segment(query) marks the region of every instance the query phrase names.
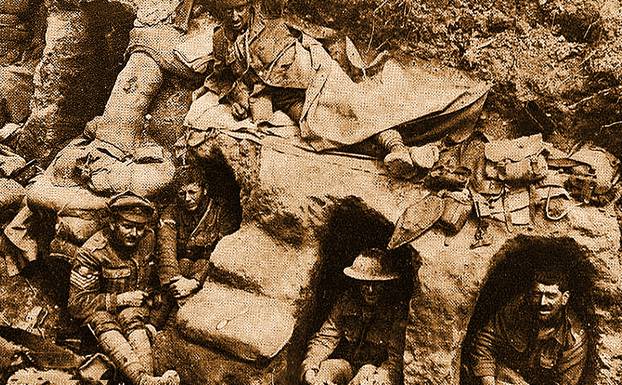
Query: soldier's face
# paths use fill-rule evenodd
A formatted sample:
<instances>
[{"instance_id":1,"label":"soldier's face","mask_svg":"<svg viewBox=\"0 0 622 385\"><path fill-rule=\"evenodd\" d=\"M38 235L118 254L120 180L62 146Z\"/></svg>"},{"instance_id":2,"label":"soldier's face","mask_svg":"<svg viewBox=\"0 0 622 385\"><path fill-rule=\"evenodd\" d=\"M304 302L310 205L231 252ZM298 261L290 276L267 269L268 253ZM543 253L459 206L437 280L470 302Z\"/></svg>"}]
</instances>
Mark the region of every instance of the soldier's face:
<instances>
[{"instance_id":1,"label":"soldier's face","mask_svg":"<svg viewBox=\"0 0 622 385\"><path fill-rule=\"evenodd\" d=\"M378 303L384 291L384 286L382 282L370 281L365 281L360 284L360 290L361 296L366 304L370 305L374 305Z\"/></svg>"},{"instance_id":2,"label":"soldier's face","mask_svg":"<svg viewBox=\"0 0 622 385\"><path fill-rule=\"evenodd\" d=\"M183 186L178 192L179 199L182 201L186 210L192 212L196 210L199 206L203 198L204 194L204 188L197 183L192 183Z\"/></svg>"},{"instance_id":3,"label":"soldier's face","mask_svg":"<svg viewBox=\"0 0 622 385\"><path fill-rule=\"evenodd\" d=\"M240 33L247 29L249 22L251 13L251 9L250 4L245 4L241 5L235 6L225 9L225 22L228 27L235 32Z\"/></svg>"},{"instance_id":4,"label":"soldier's face","mask_svg":"<svg viewBox=\"0 0 622 385\"><path fill-rule=\"evenodd\" d=\"M540 321L545 322L558 319L562 311L568 302L570 294L568 291L562 292L557 284L549 285L541 283L535 282L531 288L530 297L530 302L535 312L537 317Z\"/></svg>"},{"instance_id":5,"label":"soldier's face","mask_svg":"<svg viewBox=\"0 0 622 385\"><path fill-rule=\"evenodd\" d=\"M139 223L134 222L123 219L118 219L111 224L111 230L112 230L116 240L119 244L127 248L135 248L138 244L141 239L145 236L146 226L145 224Z\"/></svg>"}]
</instances>

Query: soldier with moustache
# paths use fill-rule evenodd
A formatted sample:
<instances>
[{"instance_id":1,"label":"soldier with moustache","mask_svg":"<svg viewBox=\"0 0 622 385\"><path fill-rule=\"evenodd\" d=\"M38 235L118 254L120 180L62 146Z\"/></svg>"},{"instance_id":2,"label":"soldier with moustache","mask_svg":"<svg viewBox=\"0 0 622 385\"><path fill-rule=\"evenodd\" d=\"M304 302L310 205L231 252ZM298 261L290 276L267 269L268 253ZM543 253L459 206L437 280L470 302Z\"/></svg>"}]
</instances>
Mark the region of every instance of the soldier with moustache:
<instances>
[{"instance_id":1,"label":"soldier with moustache","mask_svg":"<svg viewBox=\"0 0 622 385\"><path fill-rule=\"evenodd\" d=\"M179 376L175 371L169 370L160 377L153 375L153 359L149 332L147 327L149 320L148 294L154 287L155 262L154 257L155 237L150 225L155 211L153 205L146 199L130 192L112 197L108 204L111 217L109 226L98 232L86 241L77 253L70 277L69 310L73 317L87 325L94 333L103 351L133 385L179 385Z\"/></svg>"},{"instance_id":2,"label":"soldier with moustache","mask_svg":"<svg viewBox=\"0 0 622 385\"><path fill-rule=\"evenodd\" d=\"M543 270L535 273L529 290L511 301L498 311L488 323L477 333L472 354L472 372L482 385L576 385L580 382L586 362L588 349L587 335L580 320L568 304L571 295L567 276L561 271Z\"/></svg>"}]
</instances>

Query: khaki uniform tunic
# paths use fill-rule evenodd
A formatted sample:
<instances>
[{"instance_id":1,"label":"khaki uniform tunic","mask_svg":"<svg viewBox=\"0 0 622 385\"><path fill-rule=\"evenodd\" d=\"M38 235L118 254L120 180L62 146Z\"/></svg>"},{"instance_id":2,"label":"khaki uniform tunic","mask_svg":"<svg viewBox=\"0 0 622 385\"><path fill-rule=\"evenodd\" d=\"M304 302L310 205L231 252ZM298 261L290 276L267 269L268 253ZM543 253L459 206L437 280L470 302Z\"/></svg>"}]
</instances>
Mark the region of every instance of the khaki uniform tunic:
<instances>
[{"instance_id":1,"label":"khaki uniform tunic","mask_svg":"<svg viewBox=\"0 0 622 385\"><path fill-rule=\"evenodd\" d=\"M404 348L405 326L405 318L406 312L403 305L385 303L381 303L374 307L370 307L364 303L357 291L352 291L345 294L337 303L332 310L327 320L316 334L311 339L306 357L302 364L302 374L310 369L318 369L323 361L330 358L344 359L349 362L355 374L364 364L371 364L389 371L392 384L398 384L401 377Z\"/></svg>"},{"instance_id":2,"label":"khaki uniform tunic","mask_svg":"<svg viewBox=\"0 0 622 385\"><path fill-rule=\"evenodd\" d=\"M117 308L116 301L116 295L124 292L138 290L149 292L153 290L155 263L154 257L155 237L153 231L147 230L146 236L140 241L136 250L130 254L111 243L109 230L101 230L88 239L78 251L70 277L69 310L73 317L84 322L91 327L97 336L106 331L115 330L128 334L133 330L143 327L148 318L149 310L147 306Z\"/></svg>"},{"instance_id":3,"label":"khaki uniform tunic","mask_svg":"<svg viewBox=\"0 0 622 385\"><path fill-rule=\"evenodd\" d=\"M508 368L519 374L531 385L551 384L575 385L579 383L587 358L587 335L576 315L568 308L559 326L543 336L538 337L534 327L534 321L528 316L527 299L522 296L513 300L498 312L477 335L472 355L473 363L473 374L478 377L493 376L502 368Z\"/></svg>"}]
</instances>

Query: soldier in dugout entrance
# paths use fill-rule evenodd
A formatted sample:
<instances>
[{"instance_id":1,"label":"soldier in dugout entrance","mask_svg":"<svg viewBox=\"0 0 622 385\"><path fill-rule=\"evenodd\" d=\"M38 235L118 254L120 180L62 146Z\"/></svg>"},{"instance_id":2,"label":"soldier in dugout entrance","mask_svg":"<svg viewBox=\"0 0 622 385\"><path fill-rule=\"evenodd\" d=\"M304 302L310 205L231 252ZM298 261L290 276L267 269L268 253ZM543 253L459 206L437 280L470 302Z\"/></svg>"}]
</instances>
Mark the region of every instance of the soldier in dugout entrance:
<instances>
[{"instance_id":1,"label":"soldier in dugout entrance","mask_svg":"<svg viewBox=\"0 0 622 385\"><path fill-rule=\"evenodd\" d=\"M482 385L577 385L580 381L586 364L588 348L587 335L581 322L568 304L571 295L567 275L561 271L544 270L535 272L529 291L512 300L497 312L489 322L477 333L472 354L472 373Z\"/></svg>"},{"instance_id":2,"label":"soldier in dugout entrance","mask_svg":"<svg viewBox=\"0 0 622 385\"><path fill-rule=\"evenodd\" d=\"M402 366L404 347L406 308L398 299L397 293L392 285L400 276L389 267L389 261L385 252L378 249L369 249L364 251L356 258L351 266L344 269L344 274L357 282L354 290L348 291L334 306L327 320L309 342L307 354L301 366L302 384L307 385L395 385L401 383Z\"/></svg>"},{"instance_id":3,"label":"soldier in dugout entrance","mask_svg":"<svg viewBox=\"0 0 622 385\"><path fill-rule=\"evenodd\" d=\"M160 217L157 235L157 247L159 259L159 276L162 287L166 288L170 296L165 296L165 316L174 314L175 309L189 297L201 288L208 275L210 255L218 241L224 236L236 231L239 218L234 206L226 198L214 192L214 186L209 186L203 170L195 165L178 167L175 182L177 197L176 201L164 208Z\"/></svg>"}]
</instances>

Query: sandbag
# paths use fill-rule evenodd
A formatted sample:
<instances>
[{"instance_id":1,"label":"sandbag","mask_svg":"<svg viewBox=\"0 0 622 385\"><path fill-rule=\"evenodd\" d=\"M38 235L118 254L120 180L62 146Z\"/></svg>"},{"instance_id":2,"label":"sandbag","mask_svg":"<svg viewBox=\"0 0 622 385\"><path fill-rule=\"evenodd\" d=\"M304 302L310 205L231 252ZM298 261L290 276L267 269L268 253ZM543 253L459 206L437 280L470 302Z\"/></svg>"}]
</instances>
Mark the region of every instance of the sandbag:
<instances>
[{"instance_id":1,"label":"sandbag","mask_svg":"<svg viewBox=\"0 0 622 385\"><path fill-rule=\"evenodd\" d=\"M292 335L295 322L293 315L295 308L279 300L210 282L206 282L203 289L187 301L180 309L177 314L177 325L181 333L186 337L199 343L217 347L242 359L252 361L271 358L281 351Z\"/></svg>"},{"instance_id":2,"label":"sandbag","mask_svg":"<svg viewBox=\"0 0 622 385\"><path fill-rule=\"evenodd\" d=\"M29 207L36 208L58 212L77 209L84 210L94 210L106 208L108 198L96 195L85 188L78 186L66 187L68 186L57 186L53 183L53 179L48 175L40 175L35 177L33 183L27 188L27 202Z\"/></svg>"},{"instance_id":3,"label":"sandbag","mask_svg":"<svg viewBox=\"0 0 622 385\"><path fill-rule=\"evenodd\" d=\"M26 161L20 156L12 152L10 148L1 144L0 145L0 177L4 177L7 178L11 177L26 166Z\"/></svg>"},{"instance_id":4,"label":"sandbag","mask_svg":"<svg viewBox=\"0 0 622 385\"><path fill-rule=\"evenodd\" d=\"M0 208L5 208L17 205L22 201L26 193L26 191L20 184L13 180L4 178L0 178Z\"/></svg>"},{"instance_id":5,"label":"sandbag","mask_svg":"<svg viewBox=\"0 0 622 385\"><path fill-rule=\"evenodd\" d=\"M96 211L87 212L85 209L82 215L74 213L73 215L68 215L60 214L57 216L56 231L56 235L61 238L78 244L81 244L105 226L104 221L107 217L105 213L106 212Z\"/></svg>"},{"instance_id":6,"label":"sandbag","mask_svg":"<svg viewBox=\"0 0 622 385\"><path fill-rule=\"evenodd\" d=\"M175 168L171 154L155 143L145 143L128 154L110 143L97 139L92 140L82 138L73 141L59 153L47 170L45 174L55 186L71 187L82 186L96 194L107 195L112 195L130 190L142 196L152 197L158 194L172 182Z\"/></svg>"}]
</instances>

